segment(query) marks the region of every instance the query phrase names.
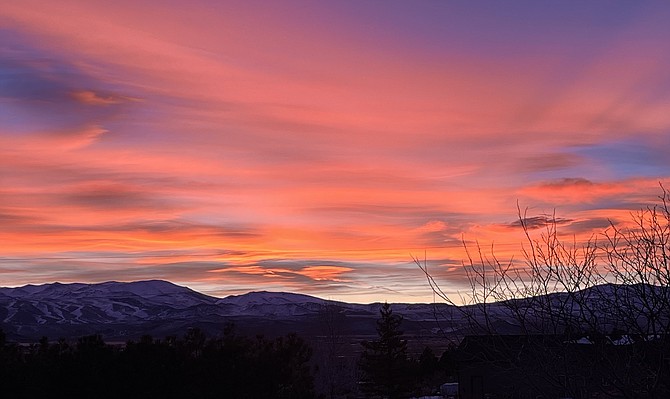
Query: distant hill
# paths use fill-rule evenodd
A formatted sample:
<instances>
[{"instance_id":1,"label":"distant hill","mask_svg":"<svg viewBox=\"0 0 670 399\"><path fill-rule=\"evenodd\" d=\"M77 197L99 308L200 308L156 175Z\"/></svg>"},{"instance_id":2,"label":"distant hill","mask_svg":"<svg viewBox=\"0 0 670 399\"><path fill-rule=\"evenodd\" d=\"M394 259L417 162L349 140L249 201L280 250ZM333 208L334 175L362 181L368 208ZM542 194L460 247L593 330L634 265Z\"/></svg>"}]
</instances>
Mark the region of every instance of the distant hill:
<instances>
[{"instance_id":1,"label":"distant hill","mask_svg":"<svg viewBox=\"0 0 670 399\"><path fill-rule=\"evenodd\" d=\"M185 287L161 280L131 282L109 282L94 284L83 283L30 285L16 288L0 288L0 326L11 340L33 341L43 336L53 339L77 337L100 332L107 340L126 340L148 334L158 337L181 334L190 327L200 327L212 335L221 332L226 323L235 323L239 330L274 335L296 332L306 335L326 334L325 323L336 320L338 331L348 335L373 335L380 304L361 305L326 300L302 294L262 291L220 298L208 296ZM398 304L393 309L406 317L408 330L424 332L434 328L434 307L430 305ZM442 310L449 306L439 305Z\"/></svg>"},{"instance_id":2,"label":"distant hill","mask_svg":"<svg viewBox=\"0 0 670 399\"><path fill-rule=\"evenodd\" d=\"M208 296L185 287L161 280L126 282L120 282L29 285L17 288L0 288L0 326L11 340L32 342L43 336L53 339L78 337L93 334L101 334L109 341L134 339L146 334L158 337L183 334L189 327L198 327L213 335L219 334L227 323L234 323L240 331L256 334L277 335L296 332L304 336L321 336L333 333L333 327L338 335L359 336L375 335L375 323L379 315L380 303L365 305L325 300L301 294L262 291L220 298ZM444 304L393 304L392 309L404 317L403 328L407 335L440 336L444 334L461 335L470 332L465 315L468 312L476 317L483 317L477 307L455 307ZM492 304L487 308L492 321L500 333L517 333L518 329L504 304ZM596 301L621 286L606 285L590 288L586 295ZM553 298L562 298L560 294L552 294ZM530 298L516 301L534 301Z\"/></svg>"}]
</instances>

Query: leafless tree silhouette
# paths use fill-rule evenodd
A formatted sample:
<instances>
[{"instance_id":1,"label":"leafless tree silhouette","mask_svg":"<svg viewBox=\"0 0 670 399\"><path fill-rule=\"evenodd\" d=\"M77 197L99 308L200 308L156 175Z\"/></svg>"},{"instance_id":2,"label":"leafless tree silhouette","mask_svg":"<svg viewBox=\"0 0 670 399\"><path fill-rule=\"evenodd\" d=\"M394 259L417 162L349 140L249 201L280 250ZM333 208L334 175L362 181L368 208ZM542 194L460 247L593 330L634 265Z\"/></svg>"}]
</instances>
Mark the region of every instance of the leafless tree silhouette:
<instances>
[{"instance_id":1,"label":"leafless tree silhouette","mask_svg":"<svg viewBox=\"0 0 670 399\"><path fill-rule=\"evenodd\" d=\"M658 203L631 214L632 223L624 226L611 222L606 230L583 243L562 238L555 215L548 219L539 237L530 232L538 223L528 224L534 220L518 207L518 219L525 238L522 248L522 260L500 261L493 247L488 255L478 243L473 248L464 243L467 259L464 264L471 291L456 298L447 294L429 271L425 260L413 259L425 275L432 291L444 302L455 306L466 328L466 333L489 337L497 353L488 357L510 357L503 367L522 368L527 375L542 374L543 383L553 385L560 395L585 396L585 379L596 382L601 395L631 398L655 398L668 397L670 390L670 193L661 185L662 194ZM518 340L499 338L510 335L511 328Z\"/></svg>"}]
</instances>

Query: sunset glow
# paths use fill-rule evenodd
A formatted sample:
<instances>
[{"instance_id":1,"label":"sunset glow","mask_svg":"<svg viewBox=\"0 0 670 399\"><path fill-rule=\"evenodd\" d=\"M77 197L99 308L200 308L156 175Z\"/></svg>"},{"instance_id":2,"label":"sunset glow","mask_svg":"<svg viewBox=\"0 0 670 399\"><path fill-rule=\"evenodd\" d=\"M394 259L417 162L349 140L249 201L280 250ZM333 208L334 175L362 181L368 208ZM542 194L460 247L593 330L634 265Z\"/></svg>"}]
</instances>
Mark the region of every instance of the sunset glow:
<instances>
[{"instance_id":1,"label":"sunset glow","mask_svg":"<svg viewBox=\"0 0 670 399\"><path fill-rule=\"evenodd\" d=\"M606 2L222 1L86 1L4 0L0 12L0 286L62 282L88 282L166 279L218 297L258 290L292 291L352 302L430 302L433 295L411 256L424 258L449 291L463 288L463 240L497 248L499 257L518 256L524 237L517 223L517 205L536 221L555 214L564 233L582 240L628 218L631 211L655 202L670 173L670 6L667 2Z\"/></svg>"}]
</instances>

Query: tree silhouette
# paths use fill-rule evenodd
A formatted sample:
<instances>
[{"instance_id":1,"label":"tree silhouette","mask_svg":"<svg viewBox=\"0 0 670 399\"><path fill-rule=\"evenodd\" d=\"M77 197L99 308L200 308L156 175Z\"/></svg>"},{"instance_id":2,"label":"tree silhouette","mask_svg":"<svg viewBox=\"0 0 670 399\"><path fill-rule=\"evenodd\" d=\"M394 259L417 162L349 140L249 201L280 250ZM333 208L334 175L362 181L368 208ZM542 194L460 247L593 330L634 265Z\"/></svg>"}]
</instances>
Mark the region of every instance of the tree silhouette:
<instances>
[{"instance_id":1,"label":"tree silhouette","mask_svg":"<svg viewBox=\"0 0 670 399\"><path fill-rule=\"evenodd\" d=\"M459 327L471 334L488 335L487 346L492 358L501 358L510 353L514 353L503 366L508 370L515 367L520 375L538 377L524 379L524 385L541 379L544 385L543 392L575 397L585 396L584 390L600 390L612 395L629 398L647 397L651 398L670 397L670 192L661 186L660 204L644 208L633 214L630 223L614 222L602 233L581 244L559 232L557 219L553 216L543 219L544 227L533 224L534 219L519 209L518 224L527 239L522 251L523 263L513 260L501 261L492 250L489 256L477 244L473 250L464 243L469 257L464 265L471 288L470 293L455 300L443 290L419 259L414 260L425 274L432 291L447 303L455 305L459 302L468 306L455 306L465 324ZM502 339L512 326L515 330L516 339ZM502 314L506 323L494 323ZM586 388L585 380L598 382ZM579 340L589 345L576 345Z\"/></svg>"},{"instance_id":2,"label":"tree silhouette","mask_svg":"<svg viewBox=\"0 0 670 399\"><path fill-rule=\"evenodd\" d=\"M128 341L125 346L106 344L100 335L85 336L77 340L76 345L67 345L65 341L50 343L45 339L28 347L20 347L15 344L0 345L0 385L4 397L21 398L64 397L73 398L86 397L107 398L130 397L191 398L247 398L310 399L315 397L310 365L311 349L304 340L294 335L269 339L262 337L251 338L237 335L228 327L221 338L208 338L199 329L190 329L183 338L171 337L160 340L145 335L139 342Z\"/></svg>"},{"instance_id":3,"label":"tree silhouette","mask_svg":"<svg viewBox=\"0 0 670 399\"><path fill-rule=\"evenodd\" d=\"M403 338L403 333L400 329L403 317L393 314L391 307L388 303L384 303L380 310L381 316L377 323L378 340L368 341L361 342L364 348L359 365L364 375L362 387L365 393L372 396L392 399L404 397L412 390L412 366L407 357L407 342Z\"/></svg>"}]
</instances>

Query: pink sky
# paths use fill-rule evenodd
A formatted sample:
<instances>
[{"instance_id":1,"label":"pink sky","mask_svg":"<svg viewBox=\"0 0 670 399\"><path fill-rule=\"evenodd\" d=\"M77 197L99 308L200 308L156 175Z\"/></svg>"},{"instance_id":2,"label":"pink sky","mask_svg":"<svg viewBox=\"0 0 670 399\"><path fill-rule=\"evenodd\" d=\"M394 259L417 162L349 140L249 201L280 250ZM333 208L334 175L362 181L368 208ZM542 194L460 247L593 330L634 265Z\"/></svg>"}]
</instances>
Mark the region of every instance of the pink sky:
<instances>
[{"instance_id":1,"label":"pink sky","mask_svg":"<svg viewBox=\"0 0 670 399\"><path fill-rule=\"evenodd\" d=\"M448 291L463 288L461 239L496 245L501 256L519 255L523 235L515 224L518 203L535 221L555 212L565 233L581 238L601 232L609 223L627 220L630 211L653 202L670 175L670 30L670 6L663 2L548 2L262 1L3 1L0 11L0 286L34 283L122 281L162 278L217 296L256 290L284 290L349 301L431 301L432 295L411 255L426 257Z\"/></svg>"}]
</instances>

